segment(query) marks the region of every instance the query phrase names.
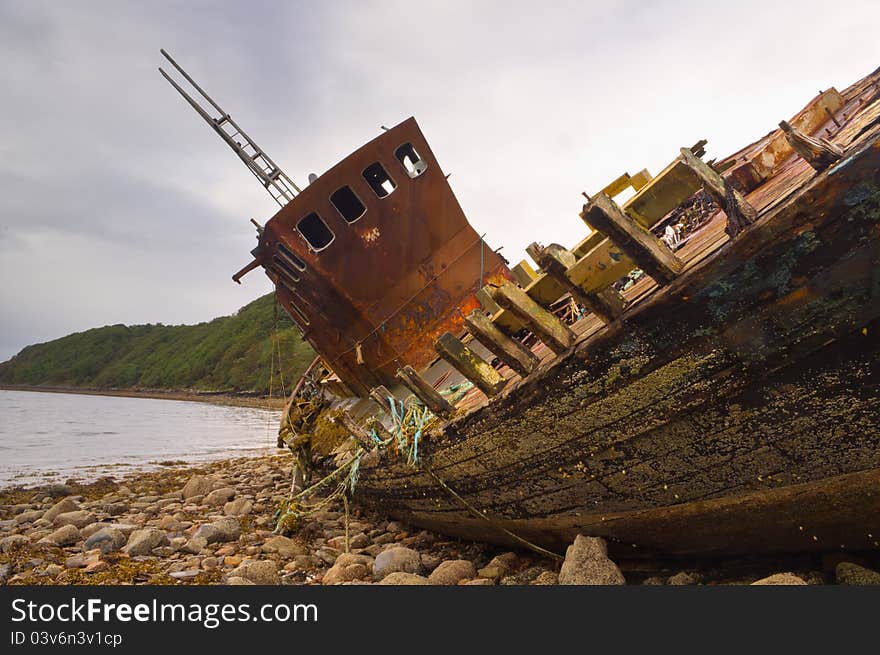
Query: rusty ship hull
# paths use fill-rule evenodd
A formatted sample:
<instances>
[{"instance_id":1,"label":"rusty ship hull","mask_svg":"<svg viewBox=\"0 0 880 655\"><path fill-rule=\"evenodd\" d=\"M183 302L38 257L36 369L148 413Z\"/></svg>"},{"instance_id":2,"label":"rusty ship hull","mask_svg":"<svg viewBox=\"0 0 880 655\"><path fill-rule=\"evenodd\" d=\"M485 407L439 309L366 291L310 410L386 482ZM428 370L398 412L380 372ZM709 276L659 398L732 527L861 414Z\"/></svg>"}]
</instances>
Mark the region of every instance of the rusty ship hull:
<instances>
[{"instance_id":1,"label":"rusty ship hull","mask_svg":"<svg viewBox=\"0 0 880 655\"><path fill-rule=\"evenodd\" d=\"M357 494L414 524L461 537L508 541L499 526L558 552L579 533L608 537L616 549L630 555L653 552L676 554L876 548L880 527L880 415L878 368L880 297L880 144L875 139L864 150L817 178L735 240L596 334L584 334L570 352L506 390L503 396L450 423L424 443L424 462L451 488L492 519L478 518L443 490L430 475L387 460L361 474Z\"/></svg>"},{"instance_id":2,"label":"rusty ship hull","mask_svg":"<svg viewBox=\"0 0 880 655\"><path fill-rule=\"evenodd\" d=\"M561 553L577 533L607 537L618 555L634 556L877 549L880 532L880 408L878 370L880 299L880 135L876 72L844 93L851 122L836 133L845 154L833 166L817 171L805 159L793 156L745 196L759 212L756 222L732 239L723 233L724 214L715 217L680 254L683 272L663 287L647 279L629 291L628 309L609 324L591 317L574 324L575 343L563 354L546 353L537 369L524 378L506 371L507 387L490 400L476 391L462 413L434 432L421 448L423 466L419 471L388 458L361 471L357 497L419 526L458 536L512 544L510 533ZM778 132L743 150L743 162L772 149Z\"/></svg>"},{"instance_id":3,"label":"rusty ship hull","mask_svg":"<svg viewBox=\"0 0 880 655\"><path fill-rule=\"evenodd\" d=\"M168 58L219 113L216 117L171 82L234 150L282 207L259 231L253 261L233 277L261 267L276 286L278 301L320 355L296 386L283 417L279 443L296 452L301 469L331 452L312 448L318 422L340 437L335 462L348 461L355 501L380 508L414 525L461 537L504 543L523 540L559 552L579 533L605 537L618 556L672 555L877 549L880 542L880 381L878 377L880 302L880 68L842 91L829 87L769 134L723 160L703 162L705 140L685 149L658 175L625 173L590 197L579 216L591 228L574 247L529 245L537 270L524 261L512 268L469 224L426 140L412 117L382 133L300 190L183 71ZM430 423L403 435L403 407L432 413ZM375 447L396 430L395 448ZM627 187L635 194L617 205Z\"/></svg>"}]
</instances>

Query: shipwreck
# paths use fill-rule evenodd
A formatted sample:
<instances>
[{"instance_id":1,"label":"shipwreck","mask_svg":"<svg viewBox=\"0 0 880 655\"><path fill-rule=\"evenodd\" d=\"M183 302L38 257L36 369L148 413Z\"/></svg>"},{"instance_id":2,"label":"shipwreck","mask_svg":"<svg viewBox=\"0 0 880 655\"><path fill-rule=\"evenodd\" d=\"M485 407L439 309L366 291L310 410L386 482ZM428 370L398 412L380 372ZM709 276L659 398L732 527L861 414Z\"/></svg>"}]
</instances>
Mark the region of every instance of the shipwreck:
<instances>
[{"instance_id":1,"label":"shipwreck","mask_svg":"<svg viewBox=\"0 0 880 655\"><path fill-rule=\"evenodd\" d=\"M342 480L358 502L374 505L415 525L452 535L503 543L524 542L558 552L579 533L601 536L626 556L877 549L880 538L880 412L877 369L880 320L880 69L843 90L825 89L771 132L727 158L704 162L704 140L679 151L661 172L624 173L586 198L580 213L585 237L574 245L532 243L527 250L533 261L512 266L470 225L426 139L412 117L382 133L300 189L172 59L203 102L166 77L235 152L281 207L259 230L252 261L233 278L260 267L276 286L277 300L320 355L296 386L282 422L281 439L305 460L335 455L336 468L323 480ZM311 431L336 427L331 443L311 443Z\"/></svg>"}]
</instances>

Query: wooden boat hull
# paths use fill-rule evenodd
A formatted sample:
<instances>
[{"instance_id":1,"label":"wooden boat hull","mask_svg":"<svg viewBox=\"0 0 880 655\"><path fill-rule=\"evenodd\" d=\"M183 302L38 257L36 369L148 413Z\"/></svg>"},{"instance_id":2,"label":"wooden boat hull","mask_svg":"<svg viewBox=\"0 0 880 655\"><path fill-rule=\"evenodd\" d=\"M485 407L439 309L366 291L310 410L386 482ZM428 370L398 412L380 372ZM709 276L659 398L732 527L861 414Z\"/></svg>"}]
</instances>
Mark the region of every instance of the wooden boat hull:
<instances>
[{"instance_id":1,"label":"wooden boat hull","mask_svg":"<svg viewBox=\"0 0 880 655\"><path fill-rule=\"evenodd\" d=\"M613 549L633 555L659 552L673 554L876 548L880 530L880 409L877 368L880 324L880 147L875 136L863 141L862 150L813 178L729 244L599 332L580 339L570 351L505 390L501 397L446 425L421 446L421 471L392 460L362 467L357 496L415 524L462 537L509 542L499 526L557 551L579 532L609 537ZM479 519L438 485L428 469L492 520Z\"/></svg>"}]
</instances>

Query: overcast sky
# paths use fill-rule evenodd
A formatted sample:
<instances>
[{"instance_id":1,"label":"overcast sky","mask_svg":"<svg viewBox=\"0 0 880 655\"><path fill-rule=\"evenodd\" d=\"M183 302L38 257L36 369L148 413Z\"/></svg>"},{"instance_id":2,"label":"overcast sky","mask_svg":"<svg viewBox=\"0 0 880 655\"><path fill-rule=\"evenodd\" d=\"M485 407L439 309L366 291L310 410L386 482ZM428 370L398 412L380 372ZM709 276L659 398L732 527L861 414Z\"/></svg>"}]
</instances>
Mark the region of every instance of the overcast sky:
<instances>
[{"instance_id":1,"label":"overcast sky","mask_svg":"<svg viewBox=\"0 0 880 655\"><path fill-rule=\"evenodd\" d=\"M117 323L194 323L229 313L271 289L265 277L253 272L237 287L229 276L248 261L256 239L249 218L266 221L278 207L234 155L158 75L164 46L301 186L310 172L321 173L388 126L415 115L473 226L515 263L532 240L572 245L586 233L578 217L584 190L591 194L624 171L659 170L684 146L708 138L708 157L724 156L761 136L802 107L820 89L845 86L880 65L880 2L729 2L421 2L53 2L0 0L0 332L0 361L28 345L92 327Z\"/></svg>"}]
</instances>

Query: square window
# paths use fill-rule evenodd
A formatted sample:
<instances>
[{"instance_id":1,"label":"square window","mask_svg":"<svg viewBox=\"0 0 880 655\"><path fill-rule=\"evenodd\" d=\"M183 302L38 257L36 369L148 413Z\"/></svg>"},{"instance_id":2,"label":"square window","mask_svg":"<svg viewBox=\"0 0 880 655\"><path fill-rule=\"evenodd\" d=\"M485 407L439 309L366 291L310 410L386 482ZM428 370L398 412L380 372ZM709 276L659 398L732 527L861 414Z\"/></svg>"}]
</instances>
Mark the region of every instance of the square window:
<instances>
[{"instance_id":1,"label":"square window","mask_svg":"<svg viewBox=\"0 0 880 655\"><path fill-rule=\"evenodd\" d=\"M334 240L334 235L330 229L317 213L313 212L299 220L296 227L298 231L303 237L314 251L319 251L327 247Z\"/></svg>"},{"instance_id":2,"label":"square window","mask_svg":"<svg viewBox=\"0 0 880 655\"><path fill-rule=\"evenodd\" d=\"M424 173L427 168L427 164L423 161L414 148L411 143L405 143L397 148L395 152L396 157L406 171L410 178L415 178Z\"/></svg>"},{"instance_id":3,"label":"square window","mask_svg":"<svg viewBox=\"0 0 880 655\"><path fill-rule=\"evenodd\" d=\"M384 198L394 191L397 186L379 162L375 162L366 168L363 172L364 178L379 198Z\"/></svg>"},{"instance_id":4,"label":"square window","mask_svg":"<svg viewBox=\"0 0 880 655\"><path fill-rule=\"evenodd\" d=\"M351 188L347 186L343 186L330 196L331 202L346 222L351 223L356 221L364 215L366 208Z\"/></svg>"}]
</instances>

